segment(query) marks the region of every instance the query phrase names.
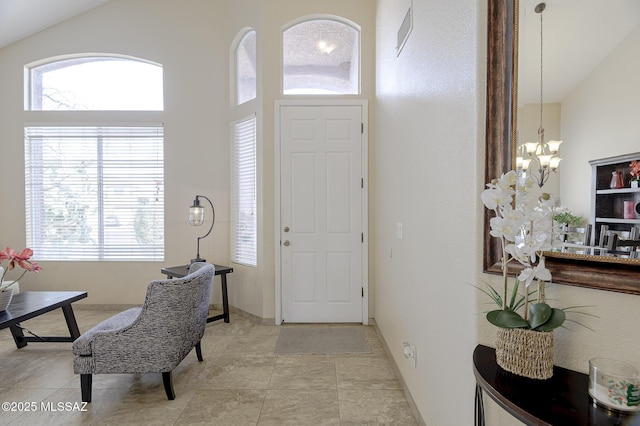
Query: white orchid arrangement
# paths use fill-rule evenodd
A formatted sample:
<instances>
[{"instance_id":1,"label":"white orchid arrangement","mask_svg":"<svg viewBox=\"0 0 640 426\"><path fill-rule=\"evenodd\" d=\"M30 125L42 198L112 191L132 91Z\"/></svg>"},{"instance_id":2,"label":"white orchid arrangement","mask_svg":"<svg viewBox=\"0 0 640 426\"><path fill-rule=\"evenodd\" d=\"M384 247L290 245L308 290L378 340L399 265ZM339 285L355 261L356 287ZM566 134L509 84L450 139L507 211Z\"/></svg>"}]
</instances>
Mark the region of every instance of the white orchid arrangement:
<instances>
[{"instance_id":1,"label":"white orchid arrangement","mask_svg":"<svg viewBox=\"0 0 640 426\"><path fill-rule=\"evenodd\" d=\"M562 325L566 319L565 310L551 307L545 302L544 282L551 281L551 273L545 266L543 251L551 249L553 218L553 197L543 193L533 207L530 192L536 182L531 178L520 181L515 171L511 171L488 183L481 196L484 205L496 214L490 219L491 235L501 240L502 252L503 288L501 294L488 284L486 290L482 289L501 308L487 313L486 317L489 322L501 328L523 328L538 331L550 331ZM509 295L508 272L508 263L514 259L524 267L517 277ZM518 294L521 283L525 286L524 295ZM534 282L538 282L536 290L529 289ZM523 310L523 315L518 314L517 310ZM513 200L517 193L517 205Z\"/></svg>"}]
</instances>

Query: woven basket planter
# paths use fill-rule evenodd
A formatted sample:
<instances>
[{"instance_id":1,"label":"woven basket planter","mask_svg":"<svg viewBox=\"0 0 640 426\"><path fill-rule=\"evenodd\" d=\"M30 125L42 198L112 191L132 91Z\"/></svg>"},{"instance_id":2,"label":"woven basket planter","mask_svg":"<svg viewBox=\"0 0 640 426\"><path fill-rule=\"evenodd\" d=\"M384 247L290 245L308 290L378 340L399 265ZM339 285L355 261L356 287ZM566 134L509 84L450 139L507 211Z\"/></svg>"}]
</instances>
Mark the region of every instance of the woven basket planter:
<instances>
[{"instance_id":1,"label":"woven basket planter","mask_svg":"<svg viewBox=\"0 0 640 426\"><path fill-rule=\"evenodd\" d=\"M553 331L549 332L541 332L517 328L511 329L499 328L496 343L496 352L497 364L505 370L520 376L536 379L547 379L553 376Z\"/></svg>"}]
</instances>

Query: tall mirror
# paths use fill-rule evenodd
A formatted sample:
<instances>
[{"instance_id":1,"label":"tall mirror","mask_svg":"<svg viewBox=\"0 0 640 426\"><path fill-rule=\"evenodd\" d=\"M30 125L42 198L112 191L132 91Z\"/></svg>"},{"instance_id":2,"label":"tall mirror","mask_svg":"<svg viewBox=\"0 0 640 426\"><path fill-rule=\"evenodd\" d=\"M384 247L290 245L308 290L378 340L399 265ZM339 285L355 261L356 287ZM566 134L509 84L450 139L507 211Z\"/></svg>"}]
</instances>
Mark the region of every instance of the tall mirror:
<instances>
[{"instance_id":1,"label":"tall mirror","mask_svg":"<svg viewBox=\"0 0 640 426\"><path fill-rule=\"evenodd\" d=\"M557 173L552 175L541 190L559 195L561 205L588 222L590 218L592 178L591 160L640 151L640 55L636 54L640 40L640 3L636 0L615 0L608 2L589 0L552 0L544 2L542 37L544 52L541 73L540 36L540 16L534 10L541 1L519 0L489 0L488 21L486 171L485 176L487 180L515 167L519 144L537 140L537 131L540 126L541 74L543 84L545 139L563 139L559 154L563 159ZM565 253L547 258L547 265L552 270L554 282L640 294L640 262L618 261L599 256ZM489 214L485 214L485 272L499 273L499 248L489 235Z\"/></svg>"}]
</instances>

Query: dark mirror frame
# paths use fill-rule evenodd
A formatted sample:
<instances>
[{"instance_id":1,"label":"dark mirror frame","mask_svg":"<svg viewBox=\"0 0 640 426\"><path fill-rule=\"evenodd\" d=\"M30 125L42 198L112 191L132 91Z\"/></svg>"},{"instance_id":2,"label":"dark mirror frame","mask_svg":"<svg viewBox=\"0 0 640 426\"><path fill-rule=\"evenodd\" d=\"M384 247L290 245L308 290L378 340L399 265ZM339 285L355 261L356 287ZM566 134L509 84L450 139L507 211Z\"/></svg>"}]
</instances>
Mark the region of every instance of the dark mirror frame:
<instances>
[{"instance_id":1,"label":"dark mirror frame","mask_svg":"<svg viewBox=\"0 0 640 426\"><path fill-rule=\"evenodd\" d=\"M517 30L518 0L488 0L487 50L486 128L485 183L513 168L515 139L515 113L517 90L515 79L517 75ZM554 283L613 291L640 295L640 268L639 264L619 263L590 259L586 256L574 256L568 255L564 257L546 257L546 265L551 271ZM492 214L484 208L484 248L483 273L502 274L500 263L501 251L498 239L491 237L489 222ZM509 271L514 272L518 268L514 267Z\"/></svg>"}]
</instances>

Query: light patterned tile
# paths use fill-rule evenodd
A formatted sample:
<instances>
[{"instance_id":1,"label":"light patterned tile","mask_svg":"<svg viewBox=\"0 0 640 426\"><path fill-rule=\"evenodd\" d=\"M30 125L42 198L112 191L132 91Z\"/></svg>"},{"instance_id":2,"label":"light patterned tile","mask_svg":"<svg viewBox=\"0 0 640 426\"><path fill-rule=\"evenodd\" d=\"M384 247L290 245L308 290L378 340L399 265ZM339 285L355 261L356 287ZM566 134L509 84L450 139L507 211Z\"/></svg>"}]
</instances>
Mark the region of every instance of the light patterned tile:
<instances>
[{"instance_id":1,"label":"light patterned tile","mask_svg":"<svg viewBox=\"0 0 640 426\"><path fill-rule=\"evenodd\" d=\"M202 382L198 385L198 389L255 389L253 390L267 389L275 363L276 358L272 357L264 357L258 356L256 357L220 358L211 364L207 365L207 371L202 377Z\"/></svg>"},{"instance_id":2,"label":"light patterned tile","mask_svg":"<svg viewBox=\"0 0 640 426\"><path fill-rule=\"evenodd\" d=\"M332 357L320 356L281 356L277 359L268 389L336 389L336 378L335 359Z\"/></svg>"},{"instance_id":3,"label":"light patterned tile","mask_svg":"<svg viewBox=\"0 0 640 426\"><path fill-rule=\"evenodd\" d=\"M360 357L352 357L348 358L336 358L336 368L338 389L401 389L400 384L396 377L391 365L386 358Z\"/></svg>"},{"instance_id":4,"label":"light patterned tile","mask_svg":"<svg viewBox=\"0 0 640 426\"><path fill-rule=\"evenodd\" d=\"M81 402L79 376L73 373L73 356L70 343L32 343L18 351L8 330L0 330L0 401L32 401L38 404L39 412L0 413L0 424L23 425L108 425L113 424L142 425L177 425L192 424L215 425L307 425L414 424L404 398L374 328L364 327L372 354L319 355L295 355L277 356L273 352L280 327L256 324L243 317L232 315L230 323L217 322L208 324L202 343L204 362L198 362L193 350L174 371L173 378L176 400L167 401L160 374L131 374L93 375L93 402L87 405L85 412L40 410L41 406L54 408L58 402L73 403ZM22 324L37 334L50 335L67 335L63 313L54 311ZM119 312L77 308L75 312L81 332Z\"/></svg>"},{"instance_id":5,"label":"light patterned tile","mask_svg":"<svg viewBox=\"0 0 640 426\"><path fill-rule=\"evenodd\" d=\"M258 420L266 394L265 390L215 390L207 389L197 391L177 420L175 424L204 425L255 426Z\"/></svg>"},{"instance_id":6,"label":"light patterned tile","mask_svg":"<svg viewBox=\"0 0 640 426\"><path fill-rule=\"evenodd\" d=\"M308 426L336 425L340 424L337 394L336 390L268 390L257 426L282 426L286 425L299 426L310 425Z\"/></svg>"},{"instance_id":7,"label":"light patterned tile","mask_svg":"<svg viewBox=\"0 0 640 426\"><path fill-rule=\"evenodd\" d=\"M340 411L340 425L343 426L351 425L355 426L366 425L386 425L409 426L417 425L402 391L400 390L338 390L338 396Z\"/></svg>"}]
</instances>

